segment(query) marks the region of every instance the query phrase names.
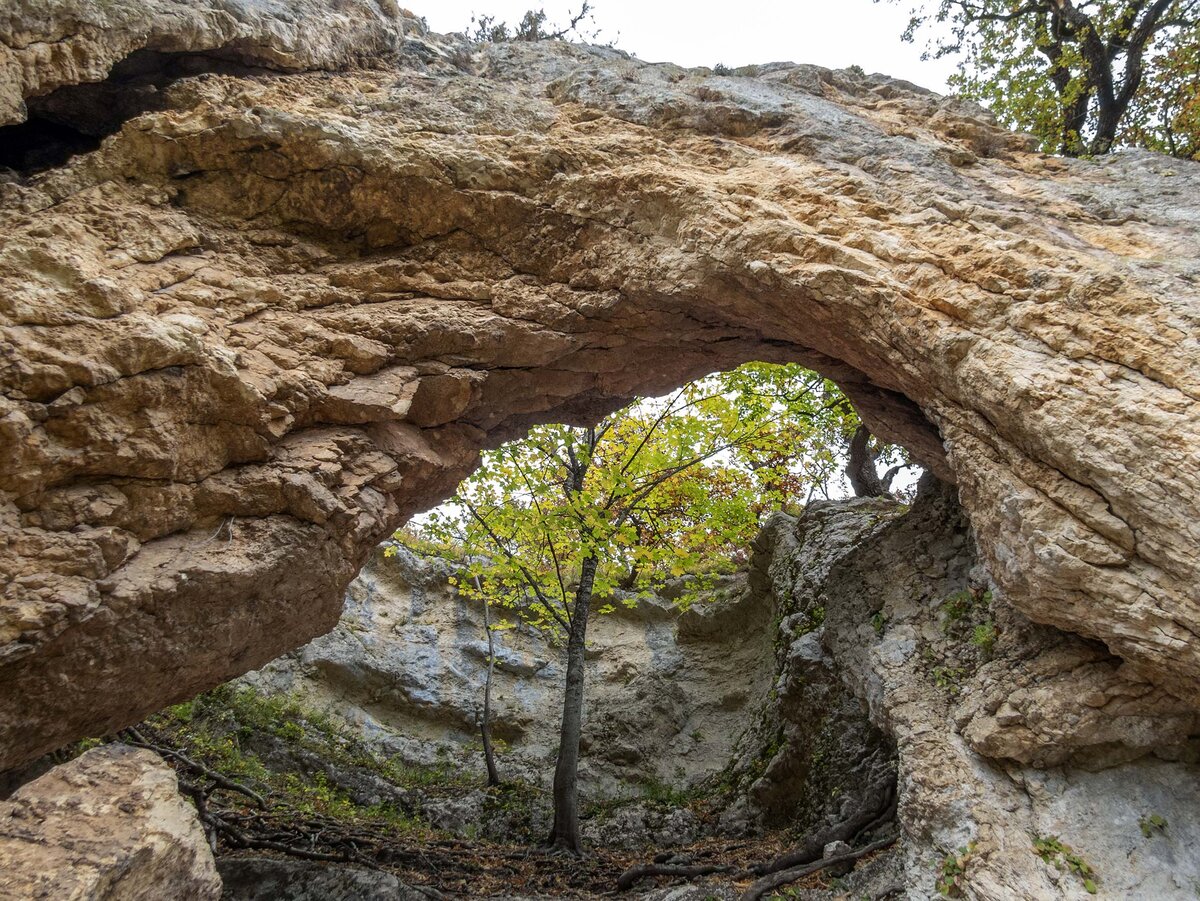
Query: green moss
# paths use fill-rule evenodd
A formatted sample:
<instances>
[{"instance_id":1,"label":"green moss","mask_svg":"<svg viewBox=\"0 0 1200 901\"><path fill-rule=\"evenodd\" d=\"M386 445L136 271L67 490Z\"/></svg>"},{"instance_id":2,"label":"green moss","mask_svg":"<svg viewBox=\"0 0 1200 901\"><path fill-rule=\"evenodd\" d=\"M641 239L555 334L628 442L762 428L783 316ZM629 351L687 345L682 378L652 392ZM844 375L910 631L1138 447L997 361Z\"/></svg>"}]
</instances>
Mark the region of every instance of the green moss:
<instances>
[{"instance_id":1,"label":"green moss","mask_svg":"<svg viewBox=\"0 0 1200 901\"><path fill-rule=\"evenodd\" d=\"M1156 832L1165 832L1168 826L1167 820L1160 815L1152 813L1139 818L1138 823L1140 829L1144 837L1149 838Z\"/></svg>"},{"instance_id":2,"label":"green moss","mask_svg":"<svg viewBox=\"0 0 1200 901\"><path fill-rule=\"evenodd\" d=\"M436 787L453 793L470 785L470 778L447 762L431 767L410 767L377 753L342 726L325 715L309 709L293 698L262 695L250 688L223 685L184 704L176 705L147 720L146 726L159 737L155 740L170 744L188 756L268 797L270 805L276 809L328 817L347 823L370 823L398 833L431 833L430 826L408 812L389 804L359 805L323 771L314 773L274 762L269 768L255 752L266 736L273 737L294 755L272 755L271 760L316 756L336 770L362 770L399 787Z\"/></svg>"}]
</instances>

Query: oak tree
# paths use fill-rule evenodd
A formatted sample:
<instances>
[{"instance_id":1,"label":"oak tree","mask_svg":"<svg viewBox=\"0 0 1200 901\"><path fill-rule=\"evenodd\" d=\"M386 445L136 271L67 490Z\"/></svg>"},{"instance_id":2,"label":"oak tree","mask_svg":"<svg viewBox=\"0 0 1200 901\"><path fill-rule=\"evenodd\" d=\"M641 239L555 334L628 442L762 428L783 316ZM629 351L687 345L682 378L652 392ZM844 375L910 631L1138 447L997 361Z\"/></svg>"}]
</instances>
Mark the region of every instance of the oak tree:
<instances>
[{"instance_id":1,"label":"oak tree","mask_svg":"<svg viewBox=\"0 0 1200 901\"><path fill-rule=\"evenodd\" d=\"M961 56L957 73L949 81L960 94L986 104L1006 125L1032 133L1040 139L1044 150L1073 156L1103 154L1120 145L1133 145L1195 159L1200 149L1200 0L937 0L916 5L903 38L912 41L927 26L934 34L925 56Z\"/></svg>"}]
</instances>

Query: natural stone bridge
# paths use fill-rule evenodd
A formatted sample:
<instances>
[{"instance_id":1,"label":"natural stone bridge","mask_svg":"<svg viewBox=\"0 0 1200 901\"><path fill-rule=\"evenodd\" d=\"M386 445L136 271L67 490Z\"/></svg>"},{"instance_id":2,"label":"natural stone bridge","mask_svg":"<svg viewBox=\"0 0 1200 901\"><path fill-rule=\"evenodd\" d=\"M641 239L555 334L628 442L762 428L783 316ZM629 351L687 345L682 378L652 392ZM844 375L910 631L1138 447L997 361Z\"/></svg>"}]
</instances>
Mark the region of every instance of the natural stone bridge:
<instances>
[{"instance_id":1,"label":"natural stone bridge","mask_svg":"<svg viewBox=\"0 0 1200 901\"><path fill-rule=\"evenodd\" d=\"M1069 689L1059 702L1169 718L1177 739L1200 704L1200 165L1133 153L1093 162L1042 157L975 109L896 81L789 64L754 67L731 77L632 60L615 51L559 44L470 47L428 34L389 0L342 2L335 21L321 2L17 2L0 28L0 146L58 142L61 158L112 131L98 151L0 185L0 769L75 739L112 730L260 664L333 626L345 587L374 545L413 513L442 500L488 447L541 420L579 420L743 360L798 361L838 380L876 433L902 443L956 488L1007 602L1032 619L1104 643L1112 653L1102 698ZM1070 744L1070 711L1055 726Z\"/></svg>"}]
</instances>

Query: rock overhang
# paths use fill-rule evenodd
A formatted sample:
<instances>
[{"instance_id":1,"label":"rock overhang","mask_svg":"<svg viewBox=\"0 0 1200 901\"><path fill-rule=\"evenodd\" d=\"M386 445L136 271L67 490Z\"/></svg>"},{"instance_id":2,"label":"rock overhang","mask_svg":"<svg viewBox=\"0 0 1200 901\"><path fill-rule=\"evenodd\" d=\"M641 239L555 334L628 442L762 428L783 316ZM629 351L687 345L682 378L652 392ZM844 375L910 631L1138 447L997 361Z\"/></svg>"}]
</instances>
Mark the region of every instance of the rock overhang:
<instances>
[{"instance_id":1,"label":"rock overhang","mask_svg":"<svg viewBox=\"0 0 1200 901\"><path fill-rule=\"evenodd\" d=\"M558 44L470 47L362 11L374 68L273 77L214 75L175 82L163 110L132 119L96 153L34 179L0 187L2 324L9 347L0 387L4 608L4 762L11 764L79 735L113 728L263 662L333 624L343 589L374 544L410 514L437 502L472 468L477 451L547 419L585 420L640 394L751 359L800 361L841 382L873 426L955 481L994 573L1014 605L1034 619L1102 640L1143 676L1194 699L1200 679L1195 549L1200 506L1195 205L1200 166L1129 153L1096 164L1044 158L974 108L891 80L793 65L750 67L730 76L644 63L607 49ZM356 60L334 53L292 68L335 68ZM44 71L38 86L79 76Z\"/></svg>"}]
</instances>

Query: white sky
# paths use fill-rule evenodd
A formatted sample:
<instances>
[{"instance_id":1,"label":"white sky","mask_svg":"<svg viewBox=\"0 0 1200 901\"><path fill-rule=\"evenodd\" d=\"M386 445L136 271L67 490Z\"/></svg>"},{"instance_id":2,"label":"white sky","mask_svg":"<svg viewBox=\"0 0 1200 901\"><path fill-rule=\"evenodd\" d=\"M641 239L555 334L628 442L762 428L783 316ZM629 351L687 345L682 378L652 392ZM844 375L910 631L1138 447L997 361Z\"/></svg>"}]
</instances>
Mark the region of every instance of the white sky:
<instances>
[{"instance_id":1,"label":"white sky","mask_svg":"<svg viewBox=\"0 0 1200 901\"><path fill-rule=\"evenodd\" d=\"M919 35L917 44L905 44L901 37L912 1L874 3L870 0L747 0L731 3L673 0L595 0L595 25L601 29L600 41L616 39L616 46L646 61L668 61L687 66L741 65L779 61L820 64L834 69L856 64L870 72L882 72L943 93L954 66L951 60L920 61L925 36ZM434 32L466 31L473 13L484 13L514 25L528 8L544 8L552 22L566 22L568 9L579 9L579 0L406 0L413 13L424 16Z\"/></svg>"}]
</instances>

